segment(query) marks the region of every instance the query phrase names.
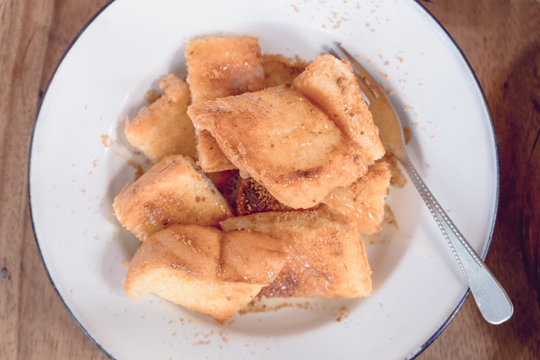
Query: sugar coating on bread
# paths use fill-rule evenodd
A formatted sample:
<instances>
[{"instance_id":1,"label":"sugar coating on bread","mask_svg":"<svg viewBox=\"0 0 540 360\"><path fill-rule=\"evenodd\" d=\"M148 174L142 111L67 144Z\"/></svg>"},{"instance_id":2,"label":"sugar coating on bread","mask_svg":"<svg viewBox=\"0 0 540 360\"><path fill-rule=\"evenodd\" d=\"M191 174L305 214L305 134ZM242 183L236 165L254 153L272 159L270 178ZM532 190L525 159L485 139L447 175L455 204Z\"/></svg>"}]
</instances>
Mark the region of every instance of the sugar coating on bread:
<instances>
[{"instance_id":1,"label":"sugar coating on bread","mask_svg":"<svg viewBox=\"0 0 540 360\"><path fill-rule=\"evenodd\" d=\"M261 63L260 46L256 37L236 37L227 36L223 37L209 37L202 39L193 40L188 43L185 51L186 61L188 68L188 81L192 94L193 102L198 102L208 100L260 90L264 85L264 74Z\"/></svg>"},{"instance_id":2,"label":"sugar coating on bread","mask_svg":"<svg viewBox=\"0 0 540 360\"><path fill-rule=\"evenodd\" d=\"M212 37L190 41L187 45L185 53L188 70L188 79L194 103L259 90L264 87L264 74L261 62L260 46L256 37L227 37ZM199 163L204 172L213 172L234 169L234 165L222 153L210 134L203 130L198 134L197 149L199 156Z\"/></svg>"},{"instance_id":3,"label":"sugar coating on bread","mask_svg":"<svg viewBox=\"0 0 540 360\"><path fill-rule=\"evenodd\" d=\"M130 120L126 120L125 127L125 132L127 139L131 145L142 150L146 156L156 163L167 155L179 154L196 157L195 142L195 130L191 121L186 112L187 108L190 103L190 92L187 84L171 73L160 82L160 87L165 93L148 106L141 108L137 116Z\"/></svg>"},{"instance_id":4,"label":"sugar coating on bread","mask_svg":"<svg viewBox=\"0 0 540 360\"><path fill-rule=\"evenodd\" d=\"M210 315L222 323L233 316L256 296L262 287L273 281L283 266L286 256L282 242L259 233L246 231L234 231L230 233L224 233L214 228L191 225L171 225L149 237L140 247L130 263L124 286L126 293L133 299L138 299L141 294L151 292L165 299L195 311Z\"/></svg>"},{"instance_id":5,"label":"sugar coating on bread","mask_svg":"<svg viewBox=\"0 0 540 360\"><path fill-rule=\"evenodd\" d=\"M382 157L385 152L379 137L379 131L374 123L370 112L358 85L356 77L350 65L344 60L340 60L331 55L321 55L312 63L292 82L295 88L323 110L344 133L362 147L362 151L367 166Z\"/></svg>"},{"instance_id":6,"label":"sugar coating on bread","mask_svg":"<svg viewBox=\"0 0 540 360\"><path fill-rule=\"evenodd\" d=\"M220 263L218 274L219 278L225 281L242 282L253 284L261 284L268 285L277 277L283 266L286 260L286 253L285 242L280 239L275 239L261 233L248 230L242 230L240 231L233 231L224 233L221 244Z\"/></svg>"},{"instance_id":7,"label":"sugar coating on bread","mask_svg":"<svg viewBox=\"0 0 540 360\"><path fill-rule=\"evenodd\" d=\"M318 107L313 104L304 96L286 84L256 92L193 104L188 109L188 113L196 127L210 131L223 151L232 163L267 189L278 201L292 208L310 208L317 205L333 188L350 184L365 173L372 159L364 156L363 149L354 141L346 136L334 122Z\"/></svg>"},{"instance_id":8,"label":"sugar coating on bread","mask_svg":"<svg viewBox=\"0 0 540 360\"><path fill-rule=\"evenodd\" d=\"M370 166L367 173L362 177L353 183L347 186L334 189L322 202L333 210L342 214L357 223L360 234L373 234L381 229L384 216L384 212L385 198L388 192L391 176L388 161L383 157Z\"/></svg>"},{"instance_id":9,"label":"sugar coating on bread","mask_svg":"<svg viewBox=\"0 0 540 360\"><path fill-rule=\"evenodd\" d=\"M267 297L338 297L351 298L370 295L371 291L371 270L366 256L364 243L355 225L342 216L329 210L322 204L319 209L288 212L273 212L259 213L246 216L230 218L220 223L221 227L226 231L242 229L247 229L264 233L287 242L288 259L278 276L269 286L262 289L260 294Z\"/></svg>"},{"instance_id":10,"label":"sugar coating on bread","mask_svg":"<svg viewBox=\"0 0 540 360\"><path fill-rule=\"evenodd\" d=\"M293 209L281 203L274 197L261 185L252 178L245 179L242 179L238 191L238 196L236 202L237 215L248 215L253 213L275 211L291 211Z\"/></svg>"},{"instance_id":11,"label":"sugar coating on bread","mask_svg":"<svg viewBox=\"0 0 540 360\"><path fill-rule=\"evenodd\" d=\"M227 202L211 182L199 171L191 158L181 155L169 155L153 166L131 185L125 187L114 200L113 207L116 216L122 225L132 232L141 240L145 240L147 236L163 228L167 225L177 223L216 226L218 222L233 215Z\"/></svg>"}]
</instances>

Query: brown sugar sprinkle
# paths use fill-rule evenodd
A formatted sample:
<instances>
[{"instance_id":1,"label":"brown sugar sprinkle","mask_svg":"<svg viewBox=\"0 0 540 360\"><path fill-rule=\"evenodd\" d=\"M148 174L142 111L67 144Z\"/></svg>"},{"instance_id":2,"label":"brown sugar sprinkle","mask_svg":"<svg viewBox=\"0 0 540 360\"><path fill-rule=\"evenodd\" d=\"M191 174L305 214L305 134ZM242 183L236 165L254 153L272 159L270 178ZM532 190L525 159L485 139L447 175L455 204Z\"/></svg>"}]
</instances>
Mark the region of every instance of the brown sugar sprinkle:
<instances>
[{"instance_id":1,"label":"brown sugar sprinkle","mask_svg":"<svg viewBox=\"0 0 540 360\"><path fill-rule=\"evenodd\" d=\"M384 206L384 215L383 222L386 224L394 226L397 229L399 229L399 227L395 218L395 216L390 206L386 204Z\"/></svg>"},{"instance_id":2,"label":"brown sugar sprinkle","mask_svg":"<svg viewBox=\"0 0 540 360\"><path fill-rule=\"evenodd\" d=\"M299 13L300 12L299 8L295 5L292 5L293 8L295 12Z\"/></svg>"},{"instance_id":3,"label":"brown sugar sprinkle","mask_svg":"<svg viewBox=\"0 0 540 360\"><path fill-rule=\"evenodd\" d=\"M388 152L385 156L389 164L389 168L391 173L391 177L390 184L395 187L399 188L403 188L407 182L406 178L403 174L399 168L397 164L397 159L393 154L389 153Z\"/></svg>"},{"instance_id":4,"label":"brown sugar sprinkle","mask_svg":"<svg viewBox=\"0 0 540 360\"><path fill-rule=\"evenodd\" d=\"M387 60L384 64L385 66L389 66L390 65L390 61Z\"/></svg>"},{"instance_id":5,"label":"brown sugar sprinkle","mask_svg":"<svg viewBox=\"0 0 540 360\"><path fill-rule=\"evenodd\" d=\"M143 167L142 164L139 163L131 160L128 160L127 162L129 166L130 166L135 169L134 180L136 180L141 177L144 173L145 172Z\"/></svg>"},{"instance_id":6,"label":"brown sugar sprinkle","mask_svg":"<svg viewBox=\"0 0 540 360\"><path fill-rule=\"evenodd\" d=\"M238 196L236 204L237 211L239 215L247 215L258 212L277 211L288 211L294 209L282 204L269 193L268 190L251 178L241 180L238 192Z\"/></svg>"},{"instance_id":7,"label":"brown sugar sprinkle","mask_svg":"<svg viewBox=\"0 0 540 360\"><path fill-rule=\"evenodd\" d=\"M102 133L101 138L102 143L105 147L109 147L113 145L114 143L114 142L110 137L109 135L103 134Z\"/></svg>"},{"instance_id":8,"label":"brown sugar sprinkle","mask_svg":"<svg viewBox=\"0 0 540 360\"><path fill-rule=\"evenodd\" d=\"M229 339L226 335L225 337L225 332L223 330L219 330L218 333L224 343L228 343L229 341Z\"/></svg>"},{"instance_id":9,"label":"brown sugar sprinkle","mask_svg":"<svg viewBox=\"0 0 540 360\"><path fill-rule=\"evenodd\" d=\"M338 315L336 319L337 322L341 322L344 319L348 317L350 313L349 309L345 306L341 306L338 311Z\"/></svg>"},{"instance_id":10,"label":"brown sugar sprinkle","mask_svg":"<svg viewBox=\"0 0 540 360\"><path fill-rule=\"evenodd\" d=\"M193 344L193 346L206 345L210 344L210 341L208 340L201 340Z\"/></svg>"},{"instance_id":11,"label":"brown sugar sprinkle","mask_svg":"<svg viewBox=\"0 0 540 360\"><path fill-rule=\"evenodd\" d=\"M296 308L307 310L310 309L309 302L297 302L299 303L286 302L273 305L268 305L260 302L260 298L256 298L251 301L248 305L239 311L240 314L265 312L274 311L287 307Z\"/></svg>"},{"instance_id":12,"label":"brown sugar sprinkle","mask_svg":"<svg viewBox=\"0 0 540 360\"><path fill-rule=\"evenodd\" d=\"M412 134L410 129L406 127L404 127L403 130L403 132L405 144L408 144L410 141Z\"/></svg>"}]
</instances>

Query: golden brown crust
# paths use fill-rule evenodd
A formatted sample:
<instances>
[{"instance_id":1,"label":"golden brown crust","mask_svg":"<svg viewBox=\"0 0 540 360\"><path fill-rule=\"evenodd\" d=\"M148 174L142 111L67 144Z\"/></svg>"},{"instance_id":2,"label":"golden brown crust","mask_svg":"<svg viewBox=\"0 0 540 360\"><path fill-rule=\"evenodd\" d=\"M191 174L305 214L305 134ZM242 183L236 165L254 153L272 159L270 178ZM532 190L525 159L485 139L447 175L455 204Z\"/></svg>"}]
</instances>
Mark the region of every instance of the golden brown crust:
<instances>
[{"instance_id":1,"label":"golden brown crust","mask_svg":"<svg viewBox=\"0 0 540 360\"><path fill-rule=\"evenodd\" d=\"M126 119L125 128L125 133L130 145L141 149L153 162L157 162L167 155L176 154L186 155L195 158L196 154L195 143L195 131L192 123L186 112L187 108L190 103L190 93L187 84L171 73L161 81L160 87L165 93L147 107L142 107L137 116L130 121Z\"/></svg>"},{"instance_id":2,"label":"golden brown crust","mask_svg":"<svg viewBox=\"0 0 540 360\"><path fill-rule=\"evenodd\" d=\"M190 41L187 45L185 53L188 70L188 79L194 103L207 100L213 100L217 98L241 94L247 92L258 91L264 87L264 74L261 63L260 49L257 37L227 37L211 37Z\"/></svg>"},{"instance_id":3,"label":"golden brown crust","mask_svg":"<svg viewBox=\"0 0 540 360\"><path fill-rule=\"evenodd\" d=\"M300 59L298 56L294 58L289 58L279 54L264 54L261 58L265 78L264 83L266 88L284 84L288 82L290 83L301 73L305 70L309 63Z\"/></svg>"},{"instance_id":4,"label":"golden brown crust","mask_svg":"<svg viewBox=\"0 0 540 360\"><path fill-rule=\"evenodd\" d=\"M263 186L259 184L252 178L242 179L238 192L238 197L236 203L237 214L240 216L261 212L278 211L289 211L295 210L281 203L266 190Z\"/></svg>"},{"instance_id":5,"label":"golden brown crust","mask_svg":"<svg viewBox=\"0 0 540 360\"><path fill-rule=\"evenodd\" d=\"M220 262L219 266L218 277L224 281L241 282L245 282L253 284L263 284L268 285L277 277L286 260L287 255L286 251L285 242L280 239L275 239L261 233L248 230L224 232L221 244Z\"/></svg>"},{"instance_id":6,"label":"golden brown crust","mask_svg":"<svg viewBox=\"0 0 540 360\"><path fill-rule=\"evenodd\" d=\"M126 293L135 300L143 293L152 292L165 299L193 310L210 315L220 322L226 321L255 297L262 287L274 280L284 264L286 256L282 242L257 232L239 231L224 233L214 228L192 225L171 225L149 237L141 246L130 263L124 286Z\"/></svg>"},{"instance_id":7,"label":"golden brown crust","mask_svg":"<svg viewBox=\"0 0 540 360\"><path fill-rule=\"evenodd\" d=\"M373 121L372 116L364 100L351 66L345 60L341 61L330 55L321 55L312 63L293 82L294 87L313 102L323 109L343 132L351 139L360 145L367 165L382 157L385 152L379 137L379 132Z\"/></svg>"},{"instance_id":8,"label":"golden brown crust","mask_svg":"<svg viewBox=\"0 0 540 360\"><path fill-rule=\"evenodd\" d=\"M237 203L238 193L241 181L241 177L239 176L239 172L236 168L236 170L228 170L219 172L205 173L206 176L211 180L222 195L225 198L233 212L235 215L237 212Z\"/></svg>"},{"instance_id":9,"label":"golden brown crust","mask_svg":"<svg viewBox=\"0 0 540 360\"><path fill-rule=\"evenodd\" d=\"M188 109L188 113L196 126L210 131L217 141L222 150L233 164L259 182L280 202L293 208L309 208L315 206L334 188L350 184L366 172L370 160L365 158L361 147L343 134L341 130L329 119L327 115L303 96L286 85L255 92L191 105Z\"/></svg>"},{"instance_id":10,"label":"golden brown crust","mask_svg":"<svg viewBox=\"0 0 540 360\"><path fill-rule=\"evenodd\" d=\"M365 234L371 234L380 230L383 223L385 198L388 192L390 183L391 173L388 162L385 157L379 160L369 167L367 174L362 177L352 184L347 186L334 189L322 202L333 210L346 216L357 223L360 233Z\"/></svg>"},{"instance_id":11,"label":"golden brown crust","mask_svg":"<svg viewBox=\"0 0 540 360\"><path fill-rule=\"evenodd\" d=\"M216 37L189 41L185 52L188 69L188 79L194 103L207 100L213 100L217 98L241 94L245 92L258 91L264 87L264 74L261 62L260 48L256 37ZM201 168L206 172L213 172L234 169L234 166L221 151L215 141L209 133L203 130L198 134L197 149Z\"/></svg>"},{"instance_id":12,"label":"golden brown crust","mask_svg":"<svg viewBox=\"0 0 540 360\"><path fill-rule=\"evenodd\" d=\"M218 222L233 215L227 203L210 181L196 169L194 162L188 157L180 155L169 155L156 164L132 184L124 188L114 201L113 208L116 216L122 225L132 232L141 240L145 240L147 236L163 228L167 225L176 223L206 225L216 226Z\"/></svg>"},{"instance_id":13,"label":"golden brown crust","mask_svg":"<svg viewBox=\"0 0 540 360\"><path fill-rule=\"evenodd\" d=\"M269 297L339 297L350 298L369 295L371 291L371 272L365 251L364 243L355 225L350 223L342 216L328 210L324 205L316 210L306 210L290 212L273 212L259 213L241 217L230 218L219 223L226 232L238 229L247 229L264 233L278 239L282 239L288 243L288 259L278 277L268 286L261 290L261 295Z\"/></svg>"},{"instance_id":14,"label":"golden brown crust","mask_svg":"<svg viewBox=\"0 0 540 360\"><path fill-rule=\"evenodd\" d=\"M203 171L208 172L216 172L237 169L222 152L213 136L206 130L201 130L198 132L197 141L198 163Z\"/></svg>"}]
</instances>

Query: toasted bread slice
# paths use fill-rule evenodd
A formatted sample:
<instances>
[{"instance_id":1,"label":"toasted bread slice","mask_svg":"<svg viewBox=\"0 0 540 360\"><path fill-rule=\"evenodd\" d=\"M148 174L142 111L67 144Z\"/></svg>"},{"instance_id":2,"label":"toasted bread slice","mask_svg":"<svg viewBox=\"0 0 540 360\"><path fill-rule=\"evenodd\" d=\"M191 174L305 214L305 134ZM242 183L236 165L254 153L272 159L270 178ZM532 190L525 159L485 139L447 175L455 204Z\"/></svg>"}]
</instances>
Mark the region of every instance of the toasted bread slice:
<instances>
[{"instance_id":1,"label":"toasted bread slice","mask_svg":"<svg viewBox=\"0 0 540 360\"><path fill-rule=\"evenodd\" d=\"M309 63L300 59L299 57L289 58L282 55L268 54L264 54L261 58L262 65L265 77L264 84L266 88L281 85L292 81L301 73L305 70Z\"/></svg>"},{"instance_id":2,"label":"toasted bread slice","mask_svg":"<svg viewBox=\"0 0 540 360\"><path fill-rule=\"evenodd\" d=\"M252 178L242 179L238 192L238 196L236 203L237 214L241 216L259 212L280 211L289 211L295 210L281 203L270 194L263 186L259 184Z\"/></svg>"},{"instance_id":3,"label":"toasted bread slice","mask_svg":"<svg viewBox=\"0 0 540 360\"><path fill-rule=\"evenodd\" d=\"M113 207L116 216L122 225L132 232L141 240L145 240L147 236L163 228L169 224L179 223L216 226L220 220L230 217L232 213L226 201L208 179L196 169L194 161L187 157L180 155L171 155L166 157L151 168L131 185L125 187L114 200Z\"/></svg>"},{"instance_id":4,"label":"toasted bread slice","mask_svg":"<svg viewBox=\"0 0 540 360\"><path fill-rule=\"evenodd\" d=\"M125 133L128 141L133 146L141 149L153 162L157 162L167 155L179 154L196 157L195 142L195 132L192 122L185 111L190 103L190 93L187 84L171 73L159 83L164 94L147 107L142 107L137 116L131 120L126 120L125 127Z\"/></svg>"},{"instance_id":5,"label":"toasted bread slice","mask_svg":"<svg viewBox=\"0 0 540 360\"><path fill-rule=\"evenodd\" d=\"M352 184L347 186L334 189L322 202L331 209L346 216L357 223L360 234L372 234L380 230L383 223L385 198L389 189L391 174L386 158L382 158L369 167L367 174Z\"/></svg>"},{"instance_id":6,"label":"toasted bread slice","mask_svg":"<svg viewBox=\"0 0 540 360\"><path fill-rule=\"evenodd\" d=\"M221 242L221 250L218 277L222 280L232 282L238 282L263 285L266 286L275 280L287 260L286 245L284 241L280 239L275 239L261 233L249 230L225 232Z\"/></svg>"},{"instance_id":7,"label":"toasted bread slice","mask_svg":"<svg viewBox=\"0 0 540 360\"><path fill-rule=\"evenodd\" d=\"M321 55L312 63L293 82L293 87L300 92L323 110L347 136L361 146L365 164L369 165L384 155L385 151L379 137L379 132L374 122L358 85L356 77L350 65L345 60L341 61L331 55Z\"/></svg>"},{"instance_id":8,"label":"toasted bread slice","mask_svg":"<svg viewBox=\"0 0 540 360\"><path fill-rule=\"evenodd\" d=\"M188 70L188 79L194 103L259 90L264 87L264 74L261 62L260 48L256 37L215 37L189 41L185 53ZM199 163L204 172L215 172L236 168L221 151L209 133L203 130L198 134L197 149L199 156Z\"/></svg>"},{"instance_id":9,"label":"toasted bread slice","mask_svg":"<svg viewBox=\"0 0 540 360\"><path fill-rule=\"evenodd\" d=\"M208 172L217 172L237 169L224 154L219 147L219 146L211 133L206 130L199 130L197 133L197 144L196 144L198 156L198 163L203 171Z\"/></svg>"},{"instance_id":10,"label":"toasted bread slice","mask_svg":"<svg viewBox=\"0 0 540 360\"><path fill-rule=\"evenodd\" d=\"M283 266L286 258L282 242L259 233L240 231L224 233L214 228L191 225L172 225L149 237L140 247L130 263L124 286L126 293L133 299L138 299L141 294L151 292L165 299L190 309L210 315L220 322L224 322L235 314L255 297L262 287L273 281Z\"/></svg>"},{"instance_id":11,"label":"toasted bread slice","mask_svg":"<svg viewBox=\"0 0 540 360\"><path fill-rule=\"evenodd\" d=\"M268 286L262 289L260 294L267 297L338 297L351 298L370 295L371 291L371 272L365 251L364 243L354 223L349 223L347 219L340 215L329 210L323 204L319 209L288 212L270 212L253 214L248 216L230 218L220 223L221 227L226 231L245 229L264 233L287 242L288 259L277 278Z\"/></svg>"},{"instance_id":12,"label":"toasted bread slice","mask_svg":"<svg viewBox=\"0 0 540 360\"><path fill-rule=\"evenodd\" d=\"M365 173L370 160L365 159L361 147L348 137L329 119L327 115L305 97L286 85L282 85L257 92L244 94L191 105L187 110L196 127L209 130L216 139L220 147L235 166L252 177L263 186L280 202L293 208L309 208L315 206L334 188L350 184Z\"/></svg>"},{"instance_id":13,"label":"toasted bread slice","mask_svg":"<svg viewBox=\"0 0 540 360\"><path fill-rule=\"evenodd\" d=\"M188 70L188 79L194 103L233 95L237 95L247 92L258 91L264 87L264 74L261 62L260 46L256 37L227 37L211 37L190 41L187 45L185 53Z\"/></svg>"}]
</instances>

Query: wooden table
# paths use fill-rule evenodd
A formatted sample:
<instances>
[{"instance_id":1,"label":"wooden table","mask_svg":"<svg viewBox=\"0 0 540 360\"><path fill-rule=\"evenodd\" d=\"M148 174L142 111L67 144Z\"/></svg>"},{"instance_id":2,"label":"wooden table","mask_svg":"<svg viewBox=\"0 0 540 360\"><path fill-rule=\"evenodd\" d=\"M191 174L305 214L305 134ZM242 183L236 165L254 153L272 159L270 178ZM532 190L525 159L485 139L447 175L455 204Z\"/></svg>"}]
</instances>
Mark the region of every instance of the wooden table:
<instances>
[{"instance_id":1,"label":"wooden table","mask_svg":"<svg viewBox=\"0 0 540 360\"><path fill-rule=\"evenodd\" d=\"M528 159L540 125L540 2L533 0L436 0L435 4L426 4L427 9L445 26L464 52L480 80L492 112L498 138L501 170L500 204L495 232L487 263L508 292L515 305L515 314L509 322L499 326L491 326L484 322L470 297L445 331L419 358L424 359L540 359L540 312L533 283L527 282L522 253L521 214ZM27 156L36 109L52 71L75 35L93 14L105 4L107 0L0 0L0 308L0 359L102 359L106 357L81 331L62 305L47 278L37 252L30 223L27 196ZM537 170L537 177L528 184L531 189L538 191L540 174ZM540 222L538 205L533 204L536 221ZM540 241L536 224L536 242Z\"/></svg>"}]
</instances>

